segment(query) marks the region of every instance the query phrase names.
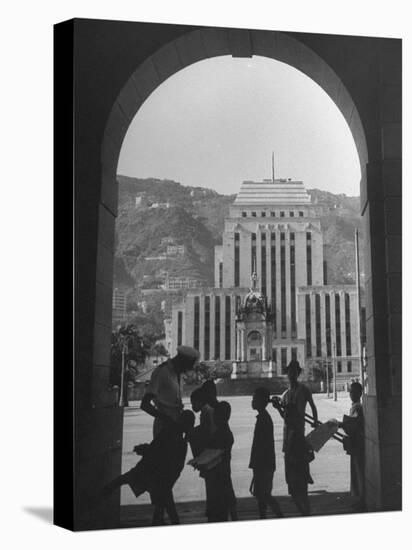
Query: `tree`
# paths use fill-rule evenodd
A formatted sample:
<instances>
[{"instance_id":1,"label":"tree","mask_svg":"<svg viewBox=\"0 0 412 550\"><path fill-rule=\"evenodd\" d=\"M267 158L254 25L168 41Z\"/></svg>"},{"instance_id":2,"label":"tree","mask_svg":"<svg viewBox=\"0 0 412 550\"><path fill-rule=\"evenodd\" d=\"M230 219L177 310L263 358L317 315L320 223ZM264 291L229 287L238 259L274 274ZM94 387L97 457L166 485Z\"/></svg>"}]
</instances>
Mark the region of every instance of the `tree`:
<instances>
[{"instance_id":1,"label":"tree","mask_svg":"<svg viewBox=\"0 0 412 550\"><path fill-rule=\"evenodd\" d=\"M164 356L164 357L168 356L168 352L164 346L163 343L159 342L153 346L153 352L158 355L160 356Z\"/></svg>"},{"instance_id":2,"label":"tree","mask_svg":"<svg viewBox=\"0 0 412 550\"><path fill-rule=\"evenodd\" d=\"M120 387L121 383L122 361L122 356L124 353L124 383L133 382L138 374L138 366L144 363L150 349L140 335L135 325L127 325L126 327L122 327L117 330L112 332L111 347L111 358L110 381L110 385L116 385Z\"/></svg>"}]
</instances>

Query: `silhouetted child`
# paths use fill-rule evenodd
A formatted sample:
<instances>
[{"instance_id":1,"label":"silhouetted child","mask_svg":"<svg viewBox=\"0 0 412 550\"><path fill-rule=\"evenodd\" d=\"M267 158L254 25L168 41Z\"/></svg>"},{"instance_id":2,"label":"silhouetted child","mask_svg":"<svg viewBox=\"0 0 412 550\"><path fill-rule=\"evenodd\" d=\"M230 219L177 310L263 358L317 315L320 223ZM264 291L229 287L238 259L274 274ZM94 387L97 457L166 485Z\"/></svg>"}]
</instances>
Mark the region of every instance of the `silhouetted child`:
<instances>
[{"instance_id":1,"label":"silhouetted child","mask_svg":"<svg viewBox=\"0 0 412 550\"><path fill-rule=\"evenodd\" d=\"M258 412L256 419L249 466L253 471L253 477L251 487L252 494L256 497L258 504L260 518L265 520L267 512L267 507L270 507L277 517L283 517L280 507L276 499L272 496L273 478L276 467L276 463L274 439L274 431L272 418L266 409L270 399L269 391L263 387L255 389L252 400L252 408Z\"/></svg>"},{"instance_id":2,"label":"silhouetted child","mask_svg":"<svg viewBox=\"0 0 412 550\"><path fill-rule=\"evenodd\" d=\"M190 437L190 444L193 456L196 457L206 448L213 434L216 430L216 426L214 420L214 410L207 402L207 394L203 387L201 387L193 391L190 397L193 411L196 413L200 412L200 424L194 428Z\"/></svg>"},{"instance_id":3,"label":"silhouetted child","mask_svg":"<svg viewBox=\"0 0 412 550\"><path fill-rule=\"evenodd\" d=\"M217 389L214 380L210 379L205 381L202 386L203 391L205 392L207 404L214 409L218 403L217 396Z\"/></svg>"},{"instance_id":4,"label":"silhouetted child","mask_svg":"<svg viewBox=\"0 0 412 550\"><path fill-rule=\"evenodd\" d=\"M341 425L348 436L344 441L344 448L350 456L351 480L351 495L357 498L359 507L364 507L364 421L363 408L360 401L363 391L362 385L358 382L353 382L350 386L349 392L352 403L349 414L349 416L344 416L343 421Z\"/></svg>"},{"instance_id":5,"label":"silhouetted child","mask_svg":"<svg viewBox=\"0 0 412 550\"><path fill-rule=\"evenodd\" d=\"M223 454L218 464L205 472L207 508L207 517L209 522L228 521L229 512L232 519L237 519L236 506L236 501L231 478L231 451L234 441L233 435L228 424L230 418L231 410L230 403L223 401L216 404L214 411L214 421L216 425L216 430L209 443L208 448L222 450Z\"/></svg>"},{"instance_id":6,"label":"silhouetted child","mask_svg":"<svg viewBox=\"0 0 412 550\"><path fill-rule=\"evenodd\" d=\"M121 486L128 484L137 498L147 490L150 494L152 503L154 506L153 525L160 525L164 523L163 517L165 509L172 523L176 524L180 522L174 502L172 490L184 466L187 450L187 437L192 431L194 424L194 415L192 411L184 410L175 422L171 422L166 428L162 429L150 444L137 445L133 450L142 457L135 467L111 482L104 489L104 495L108 495Z\"/></svg>"}]
</instances>

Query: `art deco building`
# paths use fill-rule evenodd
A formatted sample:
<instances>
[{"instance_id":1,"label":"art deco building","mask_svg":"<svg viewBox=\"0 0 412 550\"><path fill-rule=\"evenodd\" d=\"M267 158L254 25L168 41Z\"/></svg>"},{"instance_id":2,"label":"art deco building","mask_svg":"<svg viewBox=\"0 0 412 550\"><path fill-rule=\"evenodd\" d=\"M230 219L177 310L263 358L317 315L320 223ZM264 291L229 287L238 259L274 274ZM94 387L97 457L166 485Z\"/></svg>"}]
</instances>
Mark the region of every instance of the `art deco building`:
<instances>
[{"instance_id":1,"label":"art deco building","mask_svg":"<svg viewBox=\"0 0 412 550\"><path fill-rule=\"evenodd\" d=\"M302 182L282 179L273 179L260 182L247 181L243 183L225 221L222 245L215 247L215 287L189 290L180 304L175 305L172 312L170 349L174 350L179 344L187 344L199 350L203 361L219 360L233 363L233 373L239 377L284 376L287 363L294 357L307 367L335 359L338 377L342 380L356 378L359 368L359 332L356 285L327 285L320 217L322 206L313 204Z\"/></svg>"}]
</instances>

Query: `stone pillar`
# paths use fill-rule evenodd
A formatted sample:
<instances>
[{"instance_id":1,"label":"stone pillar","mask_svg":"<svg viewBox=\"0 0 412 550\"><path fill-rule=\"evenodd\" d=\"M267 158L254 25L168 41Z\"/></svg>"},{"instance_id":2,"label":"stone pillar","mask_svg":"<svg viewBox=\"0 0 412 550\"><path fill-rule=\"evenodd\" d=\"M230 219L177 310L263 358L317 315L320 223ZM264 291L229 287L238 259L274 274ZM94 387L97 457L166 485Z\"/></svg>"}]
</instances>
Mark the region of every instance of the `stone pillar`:
<instances>
[{"instance_id":1,"label":"stone pillar","mask_svg":"<svg viewBox=\"0 0 412 550\"><path fill-rule=\"evenodd\" d=\"M342 356L347 356L346 337L345 311L345 294L344 290L339 292L340 298L340 313L341 335L341 346Z\"/></svg>"},{"instance_id":2,"label":"stone pillar","mask_svg":"<svg viewBox=\"0 0 412 550\"><path fill-rule=\"evenodd\" d=\"M322 357L326 357L327 355L326 336L326 317L325 296L325 292L321 292L320 295L320 305L321 327L321 345Z\"/></svg>"},{"instance_id":3,"label":"stone pillar","mask_svg":"<svg viewBox=\"0 0 412 550\"><path fill-rule=\"evenodd\" d=\"M280 257L280 251L281 245L280 236L280 232L277 228L276 233L276 310L277 310L275 314L277 323L277 339L281 339L281 280Z\"/></svg>"},{"instance_id":4,"label":"stone pillar","mask_svg":"<svg viewBox=\"0 0 412 550\"><path fill-rule=\"evenodd\" d=\"M236 360L239 361L241 360L241 333L240 329L237 329L236 334Z\"/></svg>"},{"instance_id":5,"label":"stone pillar","mask_svg":"<svg viewBox=\"0 0 412 550\"><path fill-rule=\"evenodd\" d=\"M205 321L204 317L205 313L205 298L204 294L200 294L199 297L199 351L201 360L204 360L204 351Z\"/></svg>"},{"instance_id":6,"label":"stone pillar","mask_svg":"<svg viewBox=\"0 0 412 550\"><path fill-rule=\"evenodd\" d=\"M264 332L262 335L262 361L266 361L266 336Z\"/></svg>"},{"instance_id":7,"label":"stone pillar","mask_svg":"<svg viewBox=\"0 0 412 550\"><path fill-rule=\"evenodd\" d=\"M379 92L374 104L377 127L376 146L369 151L369 162L367 166L367 185L361 189L361 207L366 230L365 284L367 299L366 325L367 335L367 394L364 399L365 416L366 460L366 497L368 510L400 510L402 505L402 374L401 370L402 336L401 314L402 310L402 286L401 282L402 252L402 209L401 205L402 167L402 46L401 40L384 40L379 49L379 78L375 87Z\"/></svg>"},{"instance_id":8,"label":"stone pillar","mask_svg":"<svg viewBox=\"0 0 412 550\"><path fill-rule=\"evenodd\" d=\"M220 355L219 359L223 361L225 358L225 317L226 305L225 294L221 294L220 299Z\"/></svg>"},{"instance_id":9,"label":"stone pillar","mask_svg":"<svg viewBox=\"0 0 412 550\"><path fill-rule=\"evenodd\" d=\"M333 347L336 343L336 327L335 306L335 291L331 291L330 294L330 309L331 339L331 351L333 357Z\"/></svg>"},{"instance_id":10,"label":"stone pillar","mask_svg":"<svg viewBox=\"0 0 412 550\"><path fill-rule=\"evenodd\" d=\"M315 299L315 295L312 291L310 294L311 316L311 336L312 354L312 358L316 356L316 318Z\"/></svg>"},{"instance_id":11,"label":"stone pillar","mask_svg":"<svg viewBox=\"0 0 412 550\"><path fill-rule=\"evenodd\" d=\"M215 356L215 295L211 293L210 302L210 356L211 360L214 360Z\"/></svg>"},{"instance_id":12,"label":"stone pillar","mask_svg":"<svg viewBox=\"0 0 412 550\"><path fill-rule=\"evenodd\" d=\"M256 271L258 279L257 280L257 287L260 291L261 290L262 280L261 259L261 235L262 233L259 227L260 226L257 226L256 231ZM253 265L252 268L253 270Z\"/></svg>"},{"instance_id":13,"label":"stone pillar","mask_svg":"<svg viewBox=\"0 0 412 550\"><path fill-rule=\"evenodd\" d=\"M266 228L265 232L266 236L266 289L267 302L271 304L271 253L270 255L271 249L271 241L270 236L271 238L270 230L269 232Z\"/></svg>"},{"instance_id":14,"label":"stone pillar","mask_svg":"<svg viewBox=\"0 0 412 550\"><path fill-rule=\"evenodd\" d=\"M290 284L291 286L290 267L290 233L288 229L285 233L285 272L286 294L286 334L287 338L291 338L291 291Z\"/></svg>"}]
</instances>

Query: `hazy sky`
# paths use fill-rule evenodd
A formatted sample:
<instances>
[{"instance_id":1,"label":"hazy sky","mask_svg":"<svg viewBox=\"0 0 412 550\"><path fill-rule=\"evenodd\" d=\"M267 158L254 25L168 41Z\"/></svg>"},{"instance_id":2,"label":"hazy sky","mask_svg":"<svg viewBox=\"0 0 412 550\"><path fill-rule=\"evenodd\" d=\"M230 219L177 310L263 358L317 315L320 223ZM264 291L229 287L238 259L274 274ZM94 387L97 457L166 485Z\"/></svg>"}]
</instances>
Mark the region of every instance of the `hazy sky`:
<instances>
[{"instance_id":1,"label":"hazy sky","mask_svg":"<svg viewBox=\"0 0 412 550\"><path fill-rule=\"evenodd\" d=\"M359 195L360 169L355 145L347 123L329 96L307 76L286 64L261 57L246 59L236 59L227 56L201 61L173 75L152 93L137 113L127 132L120 155L118 173L142 178L151 177L172 179L186 185L214 188L221 193L237 193L243 180L258 180L271 177L271 151L275 152L275 177L303 180L307 188L318 188L348 195Z\"/></svg>"}]
</instances>

